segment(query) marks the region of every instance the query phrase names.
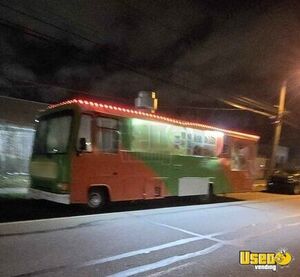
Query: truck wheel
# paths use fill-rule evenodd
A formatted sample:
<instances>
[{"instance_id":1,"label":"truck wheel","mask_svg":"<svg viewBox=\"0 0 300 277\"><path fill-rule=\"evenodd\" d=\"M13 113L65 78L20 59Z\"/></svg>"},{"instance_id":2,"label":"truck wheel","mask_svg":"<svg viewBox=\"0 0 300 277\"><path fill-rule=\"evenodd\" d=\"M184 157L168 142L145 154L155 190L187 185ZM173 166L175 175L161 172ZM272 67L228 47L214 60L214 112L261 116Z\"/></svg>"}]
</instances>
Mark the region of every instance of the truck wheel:
<instances>
[{"instance_id":1,"label":"truck wheel","mask_svg":"<svg viewBox=\"0 0 300 277\"><path fill-rule=\"evenodd\" d=\"M88 202L87 204L89 208L94 209L100 209L104 207L107 201L107 197L106 193L103 189L99 188L93 188L89 190L88 197Z\"/></svg>"}]
</instances>

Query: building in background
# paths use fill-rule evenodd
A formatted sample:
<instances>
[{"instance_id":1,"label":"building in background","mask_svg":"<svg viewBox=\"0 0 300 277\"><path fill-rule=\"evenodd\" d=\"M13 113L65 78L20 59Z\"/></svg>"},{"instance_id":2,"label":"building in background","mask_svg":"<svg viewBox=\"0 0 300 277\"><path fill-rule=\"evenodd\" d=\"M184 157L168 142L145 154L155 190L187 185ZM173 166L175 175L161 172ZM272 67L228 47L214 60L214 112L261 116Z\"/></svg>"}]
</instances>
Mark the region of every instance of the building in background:
<instances>
[{"instance_id":1,"label":"building in background","mask_svg":"<svg viewBox=\"0 0 300 277\"><path fill-rule=\"evenodd\" d=\"M37 112L46 108L48 104L0 96L0 174L3 176L9 175L28 174L28 168L32 147L34 135L34 122Z\"/></svg>"}]
</instances>

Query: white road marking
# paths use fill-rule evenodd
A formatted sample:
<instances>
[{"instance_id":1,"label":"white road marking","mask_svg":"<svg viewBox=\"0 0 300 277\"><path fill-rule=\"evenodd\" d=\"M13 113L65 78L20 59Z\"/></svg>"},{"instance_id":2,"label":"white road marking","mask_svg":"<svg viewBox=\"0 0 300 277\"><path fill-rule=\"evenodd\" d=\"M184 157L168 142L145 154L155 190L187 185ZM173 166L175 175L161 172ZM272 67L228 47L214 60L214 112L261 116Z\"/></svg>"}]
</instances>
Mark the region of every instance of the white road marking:
<instances>
[{"instance_id":1,"label":"white road marking","mask_svg":"<svg viewBox=\"0 0 300 277\"><path fill-rule=\"evenodd\" d=\"M156 225L165 227L171 229L179 231L193 236L204 238L206 236L204 236L200 234L189 231L181 228L166 224L153 221L147 220L148 222L152 222L151 223Z\"/></svg>"},{"instance_id":2,"label":"white road marking","mask_svg":"<svg viewBox=\"0 0 300 277\"><path fill-rule=\"evenodd\" d=\"M294 222L296 223L291 223L285 225L287 226L296 226L300 225L300 222Z\"/></svg>"},{"instance_id":3,"label":"white road marking","mask_svg":"<svg viewBox=\"0 0 300 277\"><path fill-rule=\"evenodd\" d=\"M159 268L165 267L172 264L177 262L182 261L211 253L222 247L225 244L221 243L217 243L212 246L196 252L193 252L178 256L174 256L161 260L157 262L140 266L129 269L124 271L118 272L112 275L108 276L109 277L120 277L131 276L133 275L142 273Z\"/></svg>"},{"instance_id":4,"label":"white road marking","mask_svg":"<svg viewBox=\"0 0 300 277\"><path fill-rule=\"evenodd\" d=\"M251 238L281 229L285 226L293 226L300 225L300 222L292 223L284 225L277 224L274 228L267 230L258 234L242 237L244 238L229 240L221 240L214 237L217 236L236 232L239 228L237 230L228 232L220 232L203 235L170 225L149 220L144 220L156 225L175 230L191 235L192 237L171 242L147 248L119 254L114 256L91 260L77 265L71 264L55 268L46 269L26 274L30 276L42 274L48 272L55 272L64 270L68 268L81 268L96 265L127 258L142 254L147 254L153 251L157 251L171 247L185 244L191 242L206 239L213 241L217 243L212 246L202 250L178 256L173 256L151 264L143 265L117 273L115 273L120 275L111 275L114 276L129 276L167 266L176 262L210 253L228 244L236 246L238 242L246 241ZM294 218L299 217L299 214L295 215L292 215L279 218L280 221L288 218ZM140 218L142 216L136 216Z\"/></svg>"},{"instance_id":5,"label":"white road marking","mask_svg":"<svg viewBox=\"0 0 300 277\"><path fill-rule=\"evenodd\" d=\"M166 270L161 271L148 275L148 277L156 277L171 273L171 272L181 269L191 266L197 263L195 262L187 262L189 263L185 263L185 264L173 267Z\"/></svg>"},{"instance_id":6,"label":"white road marking","mask_svg":"<svg viewBox=\"0 0 300 277\"><path fill-rule=\"evenodd\" d=\"M79 264L70 264L52 268L48 268L28 273L23 276L32 276L44 274L48 272L52 273L62 271L68 268L81 268L86 267L103 264L107 262L117 261L118 260L143 254L148 254L152 252L157 251L168 248L185 244L195 241L197 241L205 239L214 240L213 236L225 234L224 232L217 232L206 235L202 235L194 233L195 235L192 237L171 242L151 247L132 251L120 254L113 256L97 259L90 260L86 262ZM218 240L218 244L224 245L228 243L225 241ZM174 227L175 228L185 232L186 233L193 233L186 230ZM166 225L169 227L173 227L174 226ZM151 222L154 223L156 222ZM22 276L24 275L19 275Z\"/></svg>"},{"instance_id":7,"label":"white road marking","mask_svg":"<svg viewBox=\"0 0 300 277\"><path fill-rule=\"evenodd\" d=\"M113 261L134 256L144 254L148 254L152 252L157 251L168 248L185 244L195 241L204 239L200 237L190 237L192 238L188 238L175 241L169 243L163 244L156 246L143 249L141 249L120 254L114 256L106 257L104 258L91 260L81 264L77 266L80 267L85 267L89 266L102 264L104 263Z\"/></svg>"},{"instance_id":8,"label":"white road marking","mask_svg":"<svg viewBox=\"0 0 300 277\"><path fill-rule=\"evenodd\" d=\"M289 215L281 218L278 220L289 218L295 218L300 217L300 214L291 214L293 215Z\"/></svg>"},{"instance_id":9,"label":"white road marking","mask_svg":"<svg viewBox=\"0 0 300 277\"><path fill-rule=\"evenodd\" d=\"M203 235L170 225L157 222L150 220L145 220L153 224L175 230L182 232L186 234L192 235L193 237L188 238L175 241L143 249L141 249L124 253L113 256L98 259L94 259L77 265L68 265L55 269L54 267L51 271L53 272L60 271L69 267L78 268L86 267L105 263L139 255L144 254L148 254L154 251L157 251L168 248L185 244L191 242L206 239L217 242L215 245L217 245L219 249L221 246L228 245L238 246L241 242L246 241L251 238L257 237L257 236L269 233L282 228L283 226L279 224L275 228L253 235L249 235L239 239L227 240L223 240L215 238L216 236L233 233L236 231L226 232L219 232ZM194 254L190 253L182 256L175 256L179 262L182 258ZM204 255L206 252L203 250L196 252L195 257L199 255ZM171 264L174 262L170 262L174 256L161 261ZM296 223L287 224L284 226L293 226L300 225L300 221ZM32 275L36 275L47 270L47 269L39 271L30 273ZM292 218L299 217L299 215L294 215L281 218L281 220L287 218ZM213 246L208 248L210 254L210 249L214 249ZM162 267L160 263L158 262L158 267ZM153 263L155 264L150 264L151 267L157 263ZM144 271L144 266L137 267L139 268L142 267Z\"/></svg>"},{"instance_id":10,"label":"white road marking","mask_svg":"<svg viewBox=\"0 0 300 277\"><path fill-rule=\"evenodd\" d=\"M219 243L228 244L230 245L234 243L229 242L231 241L226 241L215 238L213 236L221 235L225 234L224 232L220 232L212 234L207 235L203 235L196 233L180 228L170 225L162 223L154 222L155 221L146 220L156 225L165 227L171 229L175 230L191 235L199 237L203 239L208 239Z\"/></svg>"},{"instance_id":11,"label":"white road marking","mask_svg":"<svg viewBox=\"0 0 300 277\"><path fill-rule=\"evenodd\" d=\"M218 243L224 244L232 244L229 242L214 238L214 236L226 234L223 232L219 232L213 233L206 235L202 235L197 233L191 232L187 230L173 226L148 220L147 221L152 223L153 224L169 228L170 229L176 230L193 236L193 237L185 239L183 239L168 243L148 248L136 250L124 253L109 257L107 257L99 259L94 259L81 264L76 267L87 267L89 266L102 264L104 263L122 259L125 258L136 256L136 255L147 254L154 251L157 251L168 248L185 244L194 241L206 239L214 241Z\"/></svg>"}]
</instances>

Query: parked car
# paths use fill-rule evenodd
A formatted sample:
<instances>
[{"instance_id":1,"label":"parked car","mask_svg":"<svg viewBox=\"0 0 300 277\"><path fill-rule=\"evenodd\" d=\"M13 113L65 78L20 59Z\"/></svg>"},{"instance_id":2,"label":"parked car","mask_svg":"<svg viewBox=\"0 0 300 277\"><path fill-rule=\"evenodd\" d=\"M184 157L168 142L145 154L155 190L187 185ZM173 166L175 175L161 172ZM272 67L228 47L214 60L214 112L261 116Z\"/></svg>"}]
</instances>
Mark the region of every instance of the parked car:
<instances>
[{"instance_id":1,"label":"parked car","mask_svg":"<svg viewBox=\"0 0 300 277\"><path fill-rule=\"evenodd\" d=\"M284 192L292 194L300 194L300 169L298 168L296 169L289 169L275 170L268 180L267 185L267 190L271 192Z\"/></svg>"}]
</instances>

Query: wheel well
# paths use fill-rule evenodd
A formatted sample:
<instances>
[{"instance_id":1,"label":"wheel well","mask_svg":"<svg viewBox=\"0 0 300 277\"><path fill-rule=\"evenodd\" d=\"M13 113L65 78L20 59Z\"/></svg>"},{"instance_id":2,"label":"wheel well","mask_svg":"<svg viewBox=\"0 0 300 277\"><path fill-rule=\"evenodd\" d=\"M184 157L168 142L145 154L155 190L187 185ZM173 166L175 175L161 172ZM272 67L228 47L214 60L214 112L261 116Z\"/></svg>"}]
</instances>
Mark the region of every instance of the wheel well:
<instances>
[{"instance_id":1,"label":"wheel well","mask_svg":"<svg viewBox=\"0 0 300 277\"><path fill-rule=\"evenodd\" d=\"M98 186L90 186L88 192L89 194L92 191L100 191L104 192L107 201L110 201L110 197L109 190L107 187L107 186L100 185Z\"/></svg>"}]
</instances>

